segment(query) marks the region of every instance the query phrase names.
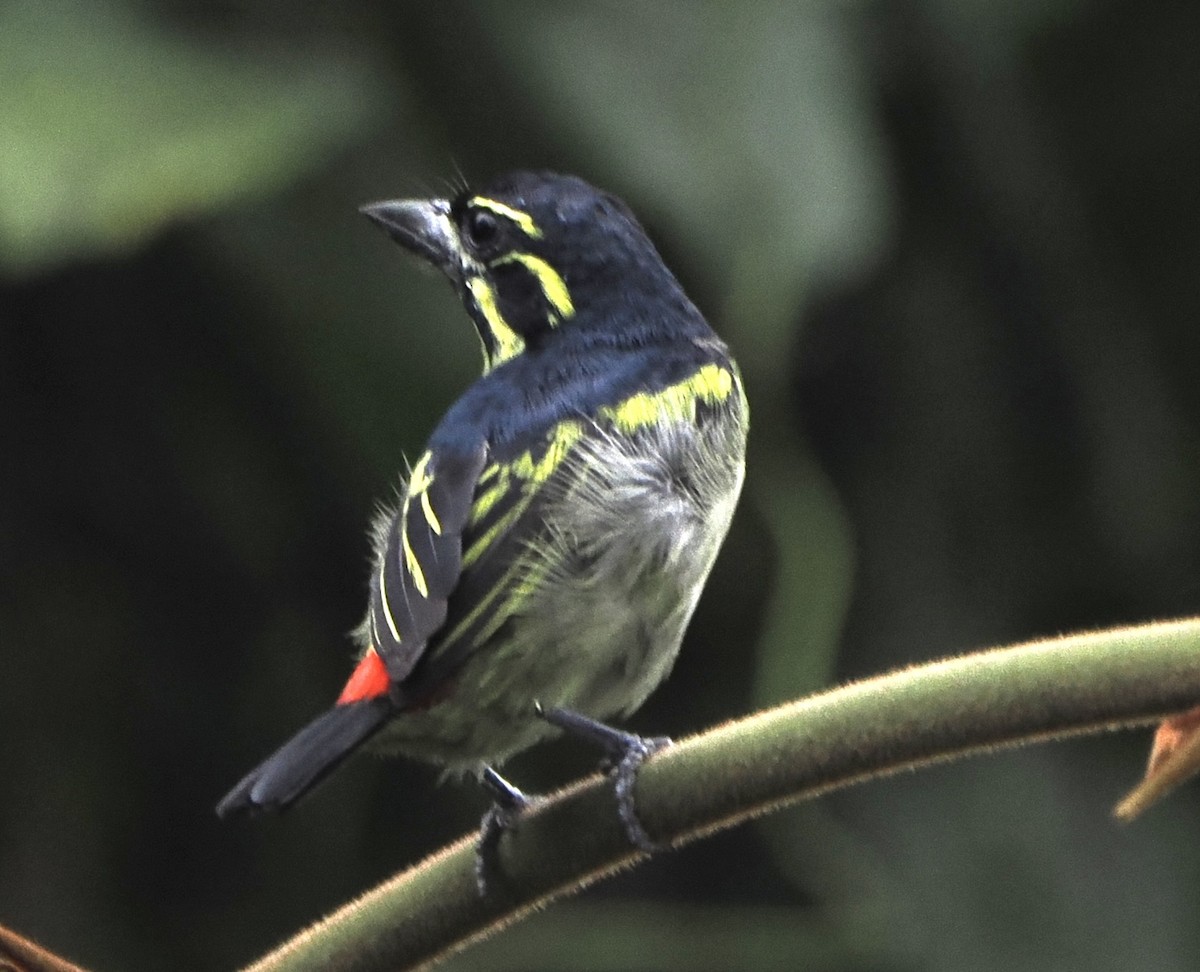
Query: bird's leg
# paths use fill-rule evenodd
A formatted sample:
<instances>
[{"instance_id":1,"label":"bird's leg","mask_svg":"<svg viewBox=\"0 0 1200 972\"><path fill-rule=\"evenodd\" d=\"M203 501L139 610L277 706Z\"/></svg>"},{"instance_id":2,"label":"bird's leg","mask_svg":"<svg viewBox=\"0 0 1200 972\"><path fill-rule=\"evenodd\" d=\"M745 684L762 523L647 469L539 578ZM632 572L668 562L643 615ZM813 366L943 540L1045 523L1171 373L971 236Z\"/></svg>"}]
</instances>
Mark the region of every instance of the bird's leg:
<instances>
[{"instance_id":1,"label":"bird's leg","mask_svg":"<svg viewBox=\"0 0 1200 972\"><path fill-rule=\"evenodd\" d=\"M493 804L483 817L476 852L475 866L477 889L480 897L486 897L489 884L489 876L498 873L498 846L503 833L514 828L521 813L535 801L513 785L490 766L485 766L480 780L493 797Z\"/></svg>"},{"instance_id":2,"label":"bird's leg","mask_svg":"<svg viewBox=\"0 0 1200 972\"><path fill-rule=\"evenodd\" d=\"M652 840L642 824L635 806L634 790L638 772L643 762L652 755L673 743L669 737L644 737L615 728L574 711L560 708L543 709L539 704L536 711L546 721L570 734L590 742L604 750L610 762L610 772L613 777L619 818L631 843L640 850L650 853L663 849L665 845Z\"/></svg>"}]
</instances>

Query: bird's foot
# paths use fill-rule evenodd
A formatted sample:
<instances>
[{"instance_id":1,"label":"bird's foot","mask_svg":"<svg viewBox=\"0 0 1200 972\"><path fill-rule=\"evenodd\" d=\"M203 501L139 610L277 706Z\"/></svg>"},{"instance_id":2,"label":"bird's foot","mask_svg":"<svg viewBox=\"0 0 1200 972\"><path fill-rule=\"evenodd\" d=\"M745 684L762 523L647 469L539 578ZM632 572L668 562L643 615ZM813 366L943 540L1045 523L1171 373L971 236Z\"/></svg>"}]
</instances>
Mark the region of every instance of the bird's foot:
<instances>
[{"instance_id":1,"label":"bird's foot","mask_svg":"<svg viewBox=\"0 0 1200 972\"><path fill-rule=\"evenodd\" d=\"M634 792L639 769L649 756L673 744L669 737L645 737L618 729L571 710L556 708L545 709L538 705L537 712L546 721L570 734L590 742L604 750L610 763L609 771L614 780L614 789L619 817L630 843L648 854L664 849L666 845L651 839L637 812Z\"/></svg>"},{"instance_id":2,"label":"bird's foot","mask_svg":"<svg viewBox=\"0 0 1200 972\"><path fill-rule=\"evenodd\" d=\"M491 883L491 878L500 874L498 855L499 841L505 832L514 829L521 814L535 801L509 782L494 769L489 766L485 767L480 780L493 796L493 803L482 819L476 851L475 868L477 891L481 897L486 897Z\"/></svg>"}]
</instances>

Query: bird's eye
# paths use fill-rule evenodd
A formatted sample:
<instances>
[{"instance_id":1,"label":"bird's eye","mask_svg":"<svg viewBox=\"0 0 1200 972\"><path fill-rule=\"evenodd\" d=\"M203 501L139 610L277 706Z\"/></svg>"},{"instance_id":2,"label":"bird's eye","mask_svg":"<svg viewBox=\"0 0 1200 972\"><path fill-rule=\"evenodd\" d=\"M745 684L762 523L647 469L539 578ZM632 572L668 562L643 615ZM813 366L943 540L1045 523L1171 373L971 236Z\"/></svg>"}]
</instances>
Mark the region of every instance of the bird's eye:
<instances>
[{"instance_id":1,"label":"bird's eye","mask_svg":"<svg viewBox=\"0 0 1200 972\"><path fill-rule=\"evenodd\" d=\"M496 217L490 212L484 209L474 209L467 215L466 226L466 231L470 241L475 247L482 247L492 242L498 234L499 228Z\"/></svg>"}]
</instances>

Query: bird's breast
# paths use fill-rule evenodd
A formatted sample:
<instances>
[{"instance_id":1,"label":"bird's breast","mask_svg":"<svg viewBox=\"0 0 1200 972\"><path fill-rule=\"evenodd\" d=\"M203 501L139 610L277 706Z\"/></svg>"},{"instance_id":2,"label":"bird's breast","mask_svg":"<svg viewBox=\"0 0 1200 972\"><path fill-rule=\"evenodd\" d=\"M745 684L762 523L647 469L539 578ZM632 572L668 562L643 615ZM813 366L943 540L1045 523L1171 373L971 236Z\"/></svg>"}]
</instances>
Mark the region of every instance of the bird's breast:
<instances>
[{"instance_id":1,"label":"bird's breast","mask_svg":"<svg viewBox=\"0 0 1200 972\"><path fill-rule=\"evenodd\" d=\"M573 460L589 472L566 478L567 486L545 506L545 543L531 556L531 567L544 578L513 624L561 674L552 680L560 697L541 701L604 717L634 711L671 670L684 632L727 530L743 482L743 431L732 414L702 427L683 421L650 426L631 436L604 430L585 439Z\"/></svg>"}]
</instances>

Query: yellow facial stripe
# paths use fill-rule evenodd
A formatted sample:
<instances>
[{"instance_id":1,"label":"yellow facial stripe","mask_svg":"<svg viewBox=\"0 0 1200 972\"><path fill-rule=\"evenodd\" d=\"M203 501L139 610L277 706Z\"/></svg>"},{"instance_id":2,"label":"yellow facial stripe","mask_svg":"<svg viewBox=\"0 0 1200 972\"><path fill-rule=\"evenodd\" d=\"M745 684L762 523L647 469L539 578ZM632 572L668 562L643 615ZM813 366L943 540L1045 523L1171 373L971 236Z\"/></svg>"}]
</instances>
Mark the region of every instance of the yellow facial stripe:
<instances>
[{"instance_id":1,"label":"yellow facial stripe","mask_svg":"<svg viewBox=\"0 0 1200 972\"><path fill-rule=\"evenodd\" d=\"M481 277L471 277L466 284L480 310L495 345L489 357L488 366L493 367L516 356L525 348L523 338L512 329L504 319L498 308L495 290L489 282Z\"/></svg>"},{"instance_id":2,"label":"yellow facial stripe","mask_svg":"<svg viewBox=\"0 0 1200 972\"><path fill-rule=\"evenodd\" d=\"M710 404L726 400L734 389L734 375L726 368L713 363L702 367L686 380L653 393L638 393L616 405L603 408L599 414L623 432L632 432L662 421L694 419L696 402L701 401Z\"/></svg>"},{"instance_id":3,"label":"yellow facial stripe","mask_svg":"<svg viewBox=\"0 0 1200 972\"><path fill-rule=\"evenodd\" d=\"M470 199L467 204L468 206L486 209L515 223L528 238L539 239L543 234L529 214L501 202L485 197L477 196Z\"/></svg>"},{"instance_id":4,"label":"yellow facial stripe","mask_svg":"<svg viewBox=\"0 0 1200 972\"><path fill-rule=\"evenodd\" d=\"M545 260L533 254L521 252L514 252L498 259L489 265L495 266L511 263L519 263L534 275L547 301L561 320L571 317L575 312L569 290L562 276ZM553 324L558 322L552 318Z\"/></svg>"}]
</instances>

